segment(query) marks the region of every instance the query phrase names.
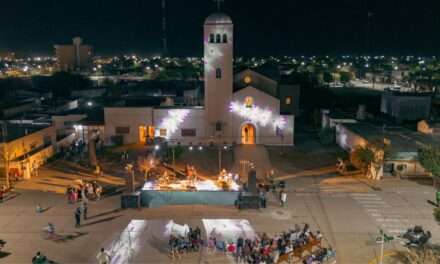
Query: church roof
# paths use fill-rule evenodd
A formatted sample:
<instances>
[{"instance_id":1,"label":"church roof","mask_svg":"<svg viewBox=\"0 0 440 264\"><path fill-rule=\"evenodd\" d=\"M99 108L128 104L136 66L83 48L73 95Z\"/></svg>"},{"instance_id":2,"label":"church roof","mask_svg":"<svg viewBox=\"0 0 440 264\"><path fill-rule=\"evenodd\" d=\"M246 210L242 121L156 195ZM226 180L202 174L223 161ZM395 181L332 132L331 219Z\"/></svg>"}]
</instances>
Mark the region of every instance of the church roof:
<instances>
[{"instance_id":1,"label":"church roof","mask_svg":"<svg viewBox=\"0 0 440 264\"><path fill-rule=\"evenodd\" d=\"M273 97L277 98L277 82L274 80L260 73L248 68L248 69L235 74L234 83L234 92L246 88L250 86L254 88L272 96ZM251 83L245 83L243 77L250 74L254 77Z\"/></svg>"},{"instance_id":2,"label":"church roof","mask_svg":"<svg viewBox=\"0 0 440 264\"><path fill-rule=\"evenodd\" d=\"M214 13L207 17L205 21L205 25L209 25L226 24L231 24L233 23L231 18L227 15L223 13L219 12L215 13Z\"/></svg>"}]
</instances>

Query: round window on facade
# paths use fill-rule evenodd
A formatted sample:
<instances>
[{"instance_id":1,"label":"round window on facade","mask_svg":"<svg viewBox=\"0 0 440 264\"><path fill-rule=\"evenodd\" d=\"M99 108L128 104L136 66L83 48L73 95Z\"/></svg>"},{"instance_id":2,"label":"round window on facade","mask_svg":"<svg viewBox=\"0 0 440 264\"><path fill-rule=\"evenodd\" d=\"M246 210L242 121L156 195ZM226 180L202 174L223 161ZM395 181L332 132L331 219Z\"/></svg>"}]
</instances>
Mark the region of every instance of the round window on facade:
<instances>
[{"instance_id":1,"label":"round window on facade","mask_svg":"<svg viewBox=\"0 0 440 264\"><path fill-rule=\"evenodd\" d=\"M252 82L252 78L249 76L245 76L244 79L244 81L246 84L250 84Z\"/></svg>"}]
</instances>

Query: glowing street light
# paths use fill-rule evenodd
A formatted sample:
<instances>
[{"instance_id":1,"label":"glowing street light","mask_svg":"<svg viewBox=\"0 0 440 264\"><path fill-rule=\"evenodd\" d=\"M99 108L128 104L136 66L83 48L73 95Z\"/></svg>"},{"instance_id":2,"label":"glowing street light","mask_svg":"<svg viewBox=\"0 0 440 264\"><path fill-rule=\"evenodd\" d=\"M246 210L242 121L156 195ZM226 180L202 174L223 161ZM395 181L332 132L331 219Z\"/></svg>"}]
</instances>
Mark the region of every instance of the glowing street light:
<instances>
[{"instance_id":1,"label":"glowing street light","mask_svg":"<svg viewBox=\"0 0 440 264\"><path fill-rule=\"evenodd\" d=\"M154 150L158 151L159 149L160 151L160 146L159 145L155 145L154 148Z\"/></svg>"}]
</instances>

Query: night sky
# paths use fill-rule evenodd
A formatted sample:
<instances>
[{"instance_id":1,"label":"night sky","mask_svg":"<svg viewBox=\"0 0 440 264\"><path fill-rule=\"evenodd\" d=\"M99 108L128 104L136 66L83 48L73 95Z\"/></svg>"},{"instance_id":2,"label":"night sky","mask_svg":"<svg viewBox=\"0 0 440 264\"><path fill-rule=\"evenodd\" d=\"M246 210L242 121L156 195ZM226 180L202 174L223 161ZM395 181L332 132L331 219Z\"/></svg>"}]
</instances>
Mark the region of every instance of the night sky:
<instances>
[{"instance_id":1,"label":"night sky","mask_svg":"<svg viewBox=\"0 0 440 264\"><path fill-rule=\"evenodd\" d=\"M334 54L357 54L366 52L380 54L415 54L438 55L440 50L440 4L435 5L436 0L277 0L270 1L255 0L226 0L222 9L234 19L235 28L236 56L244 56ZM161 0L10 0L1 2L0 25L0 51L9 50L41 55L53 53L53 44L70 42L73 36L82 36L86 43L93 45L97 54L110 55L135 52L145 55L158 54L161 50ZM210 0L168 0L168 37L170 56L202 56L202 25L205 17L216 10L216 5ZM368 27L368 12L372 13L370 27Z\"/></svg>"}]
</instances>

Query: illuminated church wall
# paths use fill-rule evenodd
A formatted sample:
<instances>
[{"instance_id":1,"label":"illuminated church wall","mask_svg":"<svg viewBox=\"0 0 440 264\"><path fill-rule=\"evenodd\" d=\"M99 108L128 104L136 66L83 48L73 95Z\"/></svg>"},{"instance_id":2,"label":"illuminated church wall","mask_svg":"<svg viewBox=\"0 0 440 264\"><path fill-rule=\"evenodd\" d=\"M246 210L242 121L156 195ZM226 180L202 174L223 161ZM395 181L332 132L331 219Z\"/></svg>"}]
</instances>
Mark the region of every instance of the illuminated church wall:
<instances>
[{"instance_id":1,"label":"illuminated church wall","mask_svg":"<svg viewBox=\"0 0 440 264\"><path fill-rule=\"evenodd\" d=\"M280 103L278 99L267 94L252 87L248 87L234 93L233 98L233 102L245 103L247 97L252 97L253 105L265 110L272 112L273 117L268 121L266 125L256 122L250 120L233 113L232 126L234 141L240 144L241 140L241 135L240 131L243 125L247 123L251 123L256 127L257 137L256 144L278 145L280 144L289 145L293 145L294 117L290 115L281 116L279 113ZM272 123L273 119L282 118L285 122L284 127L277 132ZM282 133L283 137L280 137Z\"/></svg>"},{"instance_id":2,"label":"illuminated church wall","mask_svg":"<svg viewBox=\"0 0 440 264\"><path fill-rule=\"evenodd\" d=\"M206 136L205 135L205 110L201 108L197 109L191 108L183 108L179 109L154 109L154 125L156 129L156 136L160 136L165 137L169 140L170 144L175 144L179 143L186 145L191 143L195 145L201 143L205 143ZM179 111L183 112L180 120L172 120L174 118L171 111ZM160 134L162 128L162 133L164 133L166 129L166 134Z\"/></svg>"}]
</instances>

